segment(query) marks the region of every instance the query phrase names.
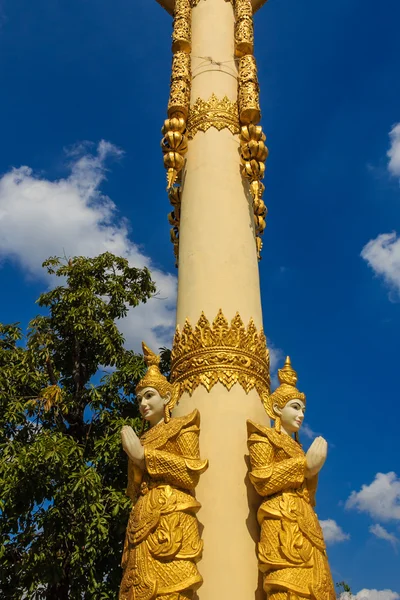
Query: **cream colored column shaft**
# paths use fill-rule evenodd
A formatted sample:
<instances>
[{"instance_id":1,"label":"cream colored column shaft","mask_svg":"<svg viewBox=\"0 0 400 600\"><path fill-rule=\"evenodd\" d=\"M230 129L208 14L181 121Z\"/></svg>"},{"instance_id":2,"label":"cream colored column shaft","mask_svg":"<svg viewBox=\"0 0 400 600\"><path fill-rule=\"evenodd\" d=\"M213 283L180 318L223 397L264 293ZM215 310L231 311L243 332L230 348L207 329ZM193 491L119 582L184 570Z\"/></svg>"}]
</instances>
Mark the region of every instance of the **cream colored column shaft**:
<instances>
[{"instance_id":1,"label":"cream colored column shaft","mask_svg":"<svg viewBox=\"0 0 400 600\"><path fill-rule=\"evenodd\" d=\"M253 227L253 210L240 174L239 141L227 128L219 131L212 127L206 132L198 132L190 142L184 176L181 208L177 324L182 327L187 317L194 326L203 311L211 322L220 308L229 320L238 312L246 325L252 317L258 329L262 326L262 318L257 258ZM255 389L247 395L238 383L229 391L217 383L209 394L201 385L191 397L184 393L173 414L178 417L198 407L201 415L200 453L210 461L209 469L201 478L196 494L202 505L198 518L203 527L204 554L198 567L205 581L197 593L200 600L253 600L264 597L258 590L258 573L256 553L257 530L256 507L258 500L252 487L248 485L246 418L267 424L267 418ZM192 104L199 98L207 101L213 93L221 100L226 94L231 101L237 101L237 71L234 59L234 17L231 3L220 0L201 0L192 12Z\"/></svg>"},{"instance_id":2,"label":"cream colored column shaft","mask_svg":"<svg viewBox=\"0 0 400 600\"><path fill-rule=\"evenodd\" d=\"M198 515L204 547L203 556L198 566L204 581L197 593L199 600L266 600L259 581L256 546L260 534L255 513L261 501L248 480L248 459L246 422L248 418L268 426L267 418L257 393L254 389L247 395L238 383L229 391L218 382L209 394L204 387L199 387L190 398L185 392L174 412L174 416L184 415L197 408L201 415L200 449L202 457L209 459L209 468L201 477L196 490L196 497L202 505Z\"/></svg>"},{"instance_id":3,"label":"cream colored column shaft","mask_svg":"<svg viewBox=\"0 0 400 600\"><path fill-rule=\"evenodd\" d=\"M206 133L199 131L189 143L183 184L179 244L179 269L177 322L181 327L187 317L193 323L197 322L202 310L211 321L221 307L228 320L238 311L246 325L252 316L257 327L262 326L262 317L259 284L259 277L253 226L253 210L240 173L239 140L227 129L219 131L212 127ZM199 98L207 101L214 92L220 100L226 95L231 101L237 101L237 71L234 59L234 17L231 3L220 0L201 0L192 12L192 81L191 104Z\"/></svg>"}]
</instances>

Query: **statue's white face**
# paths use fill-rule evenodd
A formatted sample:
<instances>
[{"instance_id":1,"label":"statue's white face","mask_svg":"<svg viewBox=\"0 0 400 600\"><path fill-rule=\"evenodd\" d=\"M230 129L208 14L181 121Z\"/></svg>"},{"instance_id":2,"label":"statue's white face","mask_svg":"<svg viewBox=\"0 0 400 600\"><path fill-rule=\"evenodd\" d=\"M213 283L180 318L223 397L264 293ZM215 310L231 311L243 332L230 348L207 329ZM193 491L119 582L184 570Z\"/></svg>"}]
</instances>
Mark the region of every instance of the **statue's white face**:
<instances>
[{"instance_id":1,"label":"statue's white face","mask_svg":"<svg viewBox=\"0 0 400 600\"><path fill-rule=\"evenodd\" d=\"M294 399L287 402L283 409L274 404L274 410L279 417L280 415L282 428L286 433L291 434L297 432L300 428L303 422L305 413L305 404L300 399Z\"/></svg>"},{"instance_id":2,"label":"statue's white face","mask_svg":"<svg viewBox=\"0 0 400 600\"><path fill-rule=\"evenodd\" d=\"M169 392L164 399L162 398L157 390L152 387L145 387L137 393L137 398L140 413L145 420L149 421L151 426L155 425L164 419L164 406L168 403L170 396Z\"/></svg>"}]
</instances>

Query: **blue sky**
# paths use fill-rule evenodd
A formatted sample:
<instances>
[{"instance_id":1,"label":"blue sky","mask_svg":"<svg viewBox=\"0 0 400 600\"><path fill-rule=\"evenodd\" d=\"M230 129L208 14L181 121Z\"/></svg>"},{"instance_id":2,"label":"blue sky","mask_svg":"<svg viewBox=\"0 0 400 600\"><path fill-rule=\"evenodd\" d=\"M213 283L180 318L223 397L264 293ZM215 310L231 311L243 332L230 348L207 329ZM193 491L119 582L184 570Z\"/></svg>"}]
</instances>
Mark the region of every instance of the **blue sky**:
<instances>
[{"instance_id":1,"label":"blue sky","mask_svg":"<svg viewBox=\"0 0 400 600\"><path fill-rule=\"evenodd\" d=\"M330 444L329 457L320 479L317 513L327 529L330 559L335 581L346 580L357 593L360 589L400 592L399 560L400 518L400 452L398 448L398 392L400 313L400 225L400 129L394 128L400 121L400 5L398 0L337 0L333 2L286 0L270 0L256 16L256 51L262 95L263 123L270 151L267 166L265 198L269 213L260 268L265 329L278 357L289 353L308 401L308 431L324 435ZM0 154L0 199L1 321L28 321L35 313L34 300L48 284L39 264L49 255L95 254L107 249L127 256L139 266L149 264L158 283L161 297L132 312L122 327L129 345L136 348L143 337L151 344L170 343L176 296L176 274L167 218L169 209L159 142L168 99L171 19L153 0L0 0L1 137ZM393 600L399 596L366 594L369 600ZM312 437L303 436L306 446Z\"/></svg>"}]
</instances>

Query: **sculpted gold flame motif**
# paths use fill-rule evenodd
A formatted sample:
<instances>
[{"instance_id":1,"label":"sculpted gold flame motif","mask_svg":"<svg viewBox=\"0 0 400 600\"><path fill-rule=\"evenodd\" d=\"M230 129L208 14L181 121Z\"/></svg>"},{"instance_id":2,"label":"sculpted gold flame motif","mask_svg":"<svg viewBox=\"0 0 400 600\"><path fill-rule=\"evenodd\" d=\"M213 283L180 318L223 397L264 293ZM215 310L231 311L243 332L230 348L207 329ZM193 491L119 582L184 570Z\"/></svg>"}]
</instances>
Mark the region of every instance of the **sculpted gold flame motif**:
<instances>
[{"instance_id":1,"label":"sculpted gold flame motif","mask_svg":"<svg viewBox=\"0 0 400 600\"><path fill-rule=\"evenodd\" d=\"M184 417L170 419L170 412L176 400L173 387L158 369L159 358L144 345L145 359L149 367L147 372L136 388L141 413L150 423L151 427L139 440L130 427L124 427L121 434L123 446L129 457L128 478L128 494L134 503L127 528L122 561L123 573L119 596L119 600L175 600L192 599L194 592L203 582L196 565L202 555L202 542L199 536L196 514L201 507L193 493L201 475L207 468L207 461L200 460L199 449L199 430L200 418L197 410Z\"/></svg>"},{"instance_id":2,"label":"sculpted gold flame motif","mask_svg":"<svg viewBox=\"0 0 400 600\"><path fill-rule=\"evenodd\" d=\"M316 438L306 455L297 440L297 432L304 418L305 396L296 389L297 375L291 366L289 356L284 367L279 370L280 385L275 392L265 399L265 405L268 415L275 420L275 429L269 429L248 421L248 444L250 453L251 469L250 478L256 490L264 499L258 511L258 520L261 527L261 535L258 547L259 568L264 574L264 589L269 600L335 600L335 593L328 563L323 535L314 507L318 473L326 458L326 442L321 438Z\"/></svg>"},{"instance_id":3,"label":"sculpted gold flame motif","mask_svg":"<svg viewBox=\"0 0 400 600\"><path fill-rule=\"evenodd\" d=\"M178 327L174 339L171 361L171 379L177 386L179 396L185 391L191 395L198 386L203 385L209 392L217 382L222 383L229 391L235 383L239 383L247 393L255 387L260 395L269 392L269 354L266 344L266 339L262 329L258 331L251 319L247 329L238 313L230 323L220 309L212 325L203 313L194 328L187 320L181 332Z\"/></svg>"}]
</instances>

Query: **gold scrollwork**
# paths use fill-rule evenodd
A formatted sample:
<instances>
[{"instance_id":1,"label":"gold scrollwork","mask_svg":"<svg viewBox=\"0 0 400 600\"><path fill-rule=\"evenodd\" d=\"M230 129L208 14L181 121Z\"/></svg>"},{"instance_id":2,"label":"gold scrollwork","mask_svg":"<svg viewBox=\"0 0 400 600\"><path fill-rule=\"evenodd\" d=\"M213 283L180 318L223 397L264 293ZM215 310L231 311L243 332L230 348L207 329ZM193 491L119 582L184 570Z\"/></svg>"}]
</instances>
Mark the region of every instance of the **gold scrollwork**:
<instances>
[{"instance_id":1,"label":"gold scrollwork","mask_svg":"<svg viewBox=\"0 0 400 600\"><path fill-rule=\"evenodd\" d=\"M261 237L266 226L266 218L267 210L263 200L264 185L261 181L265 172L265 161L268 155L268 150L265 144L265 136L261 127L257 125L261 118L261 114L259 98L259 87L256 61L253 55L254 37L251 0L235 0L235 54L239 57L238 74L238 97L239 115L241 127L240 146L242 169L242 175L249 183L253 203L255 234L257 257L261 259L262 242Z\"/></svg>"},{"instance_id":2,"label":"gold scrollwork","mask_svg":"<svg viewBox=\"0 0 400 600\"><path fill-rule=\"evenodd\" d=\"M168 105L168 116L171 118L178 114L186 120L188 115L190 102L191 67L191 62L190 55L182 51L179 51L174 54L172 62L172 67L170 93Z\"/></svg>"},{"instance_id":3,"label":"gold scrollwork","mask_svg":"<svg viewBox=\"0 0 400 600\"><path fill-rule=\"evenodd\" d=\"M167 170L167 188L170 200L174 209L168 216L169 221L172 226L171 235L177 267L179 247L180 191L181 172L184 165L188 139L186 129L190 103L191 75L191 24L193 0L175 0L172 40L172 48L173 54L170 93L168 105L168 117L162 129L163 137L161 144L164 157L164 165Z\"/></svg>"},{"instance_id":4,"label":"gold scrollwork","mask_svg":"<svg viewBox=\"0 0 400 600\"><path fill-rule=\"evenodd\" d=\"M190 54L191 50L191 4L190 0L175 0L174 17L172 40L172 50L174 53L178 51L183 51Z\"/></svg>"},{"instance_id":5,"label":"gold scrollwork","mask_svg":"<svg viewBox=\"0 0 400 600\"><path fill-rule=\"evenodd\" d=\"M171 382L179 386L179 395L186 391L191 395L198 386L203 385L209 392L217 382L222 383L229 391L237 382L241 385L247 394L254 387L260 395L269 393L270 384L269 369L269 354L263 329L258 330L251 319L246 329L239 313L229 322L220 310L211 325L203 312L194 328L187 319L181 332L177 327L174 339L171 360Z\"/></svg>"},{"instance_id":6,"label":"gold scrollwork","mask_svg":"<svg viewBox=\"0 0 400 600\"><path fill-rule=\"evenodd\" d=\"M214 127L219 131L227 127L234 135L240 133L238 109L237 103L230 101L226 95L220 101L214 93L208 101L198 98L194 104L190 108L188 120L187 131L188 138L192 139L199 130L206 132L210 127Z\"/></svg>"},{"instance_id":7,"label":"gold scrollwork","mask_svg":"<svg viewBox=\"0 0 400 600\"><path fill-rule=\"evenodd\" d=\"M234 6L235 16L235 54L237 57L241 57L247 54L253 54L254 46L254 37L253 12L251 0L235 0Z\"/></svg>"}]
</instances>

